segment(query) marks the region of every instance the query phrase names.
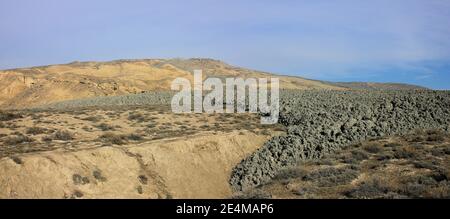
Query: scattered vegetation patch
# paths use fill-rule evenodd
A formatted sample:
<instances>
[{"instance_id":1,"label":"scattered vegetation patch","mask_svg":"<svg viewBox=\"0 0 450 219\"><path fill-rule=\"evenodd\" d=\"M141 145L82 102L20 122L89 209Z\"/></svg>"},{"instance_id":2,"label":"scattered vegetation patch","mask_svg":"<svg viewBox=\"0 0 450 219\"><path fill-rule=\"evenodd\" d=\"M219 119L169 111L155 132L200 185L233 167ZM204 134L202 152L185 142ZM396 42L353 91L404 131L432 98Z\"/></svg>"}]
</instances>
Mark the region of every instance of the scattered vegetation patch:
<instances>
[{"instance_id":1,"label":"scattered vegetation patch","mask_svg":"<svg viewBox=\"0 0 450 219\"><path fill-rule=\"evenodd\" d=\"M23 118L23 115L19 113L15 113L9 112L0 111L0 121L8 121L16 119Z\"/></svg>"},{"instance_id":2,"label":"scattered vegetation patch","mask_svg":"<svg viewBox=\"0 0 450 219\"><path fill-rule=\"evenodd\" d=\"M128 140L137 141L144 139L142 137L142 136L135 134L131 133L133 134L129 134L127 137Z\"/></svg>"},{"instance_id":3,"label":"scattered vegetation patch","mask_svg":"<svg viewBox=\"0 0 450 219\"><path fill-rule=\"evenodd\" d=\"M50 135L46 135L48 136L44 136L40 139L44 142L51 142L53 139L54 138Z\"/></svg>"},{"instance_id":4,"label":"scattered vegetation patch","mask_svg":"<svg viewBox=\"0 0 450 219\"><path fill-rule=\"evenodd\" d=\"M93 175L95 179L101 182L103 182L107 181L106 177L103 176L101 171L99 170L95 170L94 172L93 170Z\"/></svg>"},{"instance_id":5,"label":"scattered vegetation patch","mask_svg":"<svg viewBox=\"0 0 450 219\"><path fill-rule=\"evenodd\" d=\"M90 116L83 118L80 119L83 120L90 121L96 123L94 122L98 122L104 118L102 117L97 115L95 116Z\"/></svg>"},{"instance_id":6,"label":"scattered vegetation patch","mask_svg":"<svg viewBox=\"0 0 450 219\"><path fill-rule=\"evenodd\" d=\"M143 190L142 186L138 185L140 186L137 186L137 189L136 187L138 194L143 194Z\"/></svg>"},{"instance_id":7,"label":"scattered vegetation patch","mask_svg":"<svg viewBox=\"0 0 450 219\"><path fill-rule=\"evenodd\" d=\"M285 180L301 178L305 177L305 176L307 173L307 171L302 168L288 168L281 170L274 178L274 180Z\"/></svg>"},{"instance_id":8,"label":"scattered vegetation patch","mask_svg":"<svg viewBox=\"0 0 450 219\"><path fill-rule=\"evenodd\" d=\"M125 135L121 135L115 134L111 132L107 132L109 133L102 134L99 138L101 141L105 143L109 143L118 145L122 145L126 143L127 141L127 137Z\"/></svg>"},{"instance_id":9,"label":"scattered vegetation patch","mask_svg":"<svg viewBox=\"0 0 450 219\"><path fill-rule=\"evenodd\" d=\"M316 183L320 187L327 187L340 185L345 184L350 182L358 176L358 171L354 169L349 166L346 166L341 168L329 167L317 170L310 173L303 177L303 180L308 181L312 181Z\"/></svg>"},{"instance_id":10,"label":"scattered vegetation patch","mask_svg":"<svg viewBox=\"0 0 450 219\"><path fill-rule=\"evenodd\" d=\"M146 185L148 182L148 178L144 175L139 175L138 180L139 178L140 183Z\"/></svg>"},{"instance_id":11,"label":"scattered vegetation patch","mask_svg":"<svg viewBox=\"0 0 450 219\"><path fill-rule=\"evenodd\" d=\"M83 197L84 194L80 191L79 190L75 190L72 197L75 198L79 198Z\"/></svg>"},{"instance_id":12,"label":"scattered vegetation patch","mask_svg":"<svg viewBox=\"0 0 450 219\"><path fill-rule=\"evenodd\" d=\"M272 195L269 193L265 191L257 189L253 189L255 190L248 191L244 193L235 194L233 198L236 199L268 199L272 198Z\"/></svg>"},{"instance_id":13,"label":"scattered vegetation patch","mask_svg":"<svg viewBox=\"0 0 450 219\"><path fill-rule=\"evenodd\" d=\"M370 181L361 183L361 184L354 188L348 191L344 192L344 195L350 198L365 198L363 199L372 198L384 198L387 194L389 190L385 185L377 180L372 180Z\"/></svg>"},{"instance_id":14,"label":"scattered vegetation patch","mask_svg":"<svg viewBox=\"0 0 450 219\"><path fill-rule=\"evenodd\" d=\"M14 156L10 158L15 162L15 163L20 165L24 163L23 162L19 157Z\"/></svg>"},{"instance_id":15,"label":"scattered vegetation patch","mask_svg":"<svg viewBox=\"0 0 450 219\"><path fill-rule=\"evenodd\" d=\"M384 149L383 148L379 143L371 142L370 143L363 146L363 149L368 152L371 153L375 154L380 152Z\"/></svg>"},{"instance_id":16,"label":"scattered vegetation patch","mask_svg":"<svg viewBox=\"0 0 450 219\"><path fill-rule=\"evenodd\" d=\"M72 179L75 185L84 185L89 183L90 181L88 177L79 175L80 174L73 174Z\"/></svg>"},{"instance_id":17,"label":"scattered vegetation patch","mask_svg":"<svg viewBox=\"0 0 450 219\"><path fill-rule=\"evenodd\" d=\"M105 123L101 123L101 124L94 126L97 128L103 131L111 131L115 130L115 127L111 125Z\"/></svg>"},{"instance_id":18,"label":"scattered vegetation patch","mask_svg":"<svg viewBox=\"0 0 450 219\"><path fill-rule=\"evenodd\" d=\"M131 120L139 122L144 122L145 120L145 116L138 112L132 112L130 113L129 114L128 119Z\"/></svg>"},{"instance_id":19,"label":"scattered vegetation patch","mask_svg":"<svg viewBox=\"0 0 450 219\"><path fill-rule=\"evenodd\" d=\"M26 130L26 134L37 135L42 134L47 132L47 129L46 128L38 127L28 127Z\"/></svg>"},{"instance_id":20,"label":"scattered vegetation patch","mask_svg":"<svg viewBox=\"0 0 450 219\"><path fill-rule=\"evenodd\" d=\"M27 136L20 134L22 135L11 136L7 137L4 141L5 144L8 145L16 145L24 143L30 143L34 141L34 139Z\"/></svg>"},{"instance_id":21,"label":"scattered vegetation patch","mask_svg":"<svg viewBox=\"0 0 450 219\"><path fill-rule=\"evenodd\" d=\"M53 134L53 138L54 140L58 140L67 141L75 139L73 138L73 134L71 132L63 130L59 130Z\"/></svg>"},{"instance_id":22,"label":"scattered vegetation patch","mask_svg":"<svg viewBox=\"0 0 450 219\"><path fill-rule=\"evenodd\" d=\"M394 150L394 157L397 159L410 159L415 158L417 154L417 150L413 147L411 146L404 146L406 147L396 148Z\"/></svg>"}]
</instances>

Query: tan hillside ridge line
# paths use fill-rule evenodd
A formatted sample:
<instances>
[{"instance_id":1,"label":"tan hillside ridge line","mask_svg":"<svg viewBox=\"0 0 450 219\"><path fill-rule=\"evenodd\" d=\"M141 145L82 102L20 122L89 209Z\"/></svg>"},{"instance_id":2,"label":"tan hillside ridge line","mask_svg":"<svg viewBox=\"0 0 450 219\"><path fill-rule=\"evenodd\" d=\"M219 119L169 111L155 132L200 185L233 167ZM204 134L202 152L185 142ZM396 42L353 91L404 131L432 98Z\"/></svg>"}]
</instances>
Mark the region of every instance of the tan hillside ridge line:
<instances>
[{"instance_id":1,"label":"tan hillside ridge line","mask_svg":"<svg viewBox=\"0 0 450 219\"><path fill-rule=\"evenodd\" d=\"M144 59L140 60L122 60L107 62L78 62L66 64L6 70L0 71L0 109L15 108L26 108L65 100L80 99L89 97L121 95L139 93L147 91L170 91L170 84L177 76L193 80L192 73L193 69L203 69L205 79L209 76L220 77L252 77L256 78L273 76L273 74L235 67L219 61L208 59L189 59L185 60L175 59ZM346 89L317 81L309 80L298 77L278 76L280 80L280 89L318 89L341 90Z\"/></svg>"}]
</instances>

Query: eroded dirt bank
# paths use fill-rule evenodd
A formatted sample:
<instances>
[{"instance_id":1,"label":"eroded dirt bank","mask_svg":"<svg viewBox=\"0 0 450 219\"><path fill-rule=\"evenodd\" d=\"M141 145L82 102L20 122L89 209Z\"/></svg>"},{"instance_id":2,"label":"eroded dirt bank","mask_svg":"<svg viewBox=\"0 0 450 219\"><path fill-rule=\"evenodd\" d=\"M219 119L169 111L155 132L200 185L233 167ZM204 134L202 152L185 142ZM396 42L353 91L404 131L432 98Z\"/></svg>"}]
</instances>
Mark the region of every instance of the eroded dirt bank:
<instances>
[{"instance_id":1,"label":"eroded dirt bank","mask_svg":"<svg viewBox=\"0 0 450 219\"><path fill-rule=\"evenodd\" d=\"M154 141L124 146L109 146L85 149L73 151L58 150L25 154L0 159L0 198L219 198L230 197L232 191L228 183L231 171L240 161L261 146L268 140L269 136L254 133L247 131L192 136L169 140Z\"/></svg>"}]
</instances>

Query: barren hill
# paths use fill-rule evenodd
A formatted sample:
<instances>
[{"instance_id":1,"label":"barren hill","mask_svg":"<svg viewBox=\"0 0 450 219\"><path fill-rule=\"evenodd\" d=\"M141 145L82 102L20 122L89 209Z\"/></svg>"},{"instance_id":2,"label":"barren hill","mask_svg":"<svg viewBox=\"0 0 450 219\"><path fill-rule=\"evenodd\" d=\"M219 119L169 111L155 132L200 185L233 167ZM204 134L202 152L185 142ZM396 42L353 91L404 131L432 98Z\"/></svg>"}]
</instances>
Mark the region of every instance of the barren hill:
<instances>
[{"instance_id":1,"label":"barren hill","mask_svg":"<svg viewBox=\"0 0 450 219\"><path fill-rule=\"evenodd\" d=\"M192 70L197 69L202 69L205 77L211 76L220 77L267 77L273 74L232 66L220 61L209 59L142 59L140 60L121 60L106 62L76 62L64 64L6 70L0 71L0 108L22 108L66 100L100 96L111 96L150 91L159 91L170 90L170 82L177 77L184 77L192 80ZM324 89L337 90L348 89L336 85L305 79L298 77L280 76L280 87L288 89Z\"/></svg>"},{"instance_id":2,"label":"barren hill","mask_svg":"<svg viewBox=\"0 0 450 219\"><path fill-rule=\"evenodd\" d=\"M428 88L416 85L407 84L399 83L383 83L363 82L332 82L334 83L329 83L331 84L356 90L424 90L428 89Z\"/></svg>"}]
</instances>

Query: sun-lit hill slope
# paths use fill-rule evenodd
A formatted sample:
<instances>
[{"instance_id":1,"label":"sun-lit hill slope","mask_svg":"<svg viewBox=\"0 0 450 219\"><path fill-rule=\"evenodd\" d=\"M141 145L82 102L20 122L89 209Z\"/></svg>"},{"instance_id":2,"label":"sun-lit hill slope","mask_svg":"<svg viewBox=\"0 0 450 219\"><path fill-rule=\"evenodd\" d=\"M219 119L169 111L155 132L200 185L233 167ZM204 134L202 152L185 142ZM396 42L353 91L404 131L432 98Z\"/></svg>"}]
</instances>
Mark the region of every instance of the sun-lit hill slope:
<instances>
[{"instance_id":1,"label":"sun-lit hill slope","mask_svg":"<svg viewBox=\"0 0 450 219\"><path fill-rule=\"evenodd\" d=\"M170 90L171 81L178 77L185 77L192 81L193 77L192 73L194 69L202 69L205 77L209 76L222 77L269 77L273 74L236 67L232 66L220 61L209 59L143 59L139 60L120 60L108 62L76 62L64 64L6 70L0 71L0 109L9 108L21 108L40 105L59 101L100 96L111 96L150 91L159 91ZM279 76L280 80L280 87L288 89L330 89L335 90L346 89L341 87L298 77Z\"/></svg>"}]
</instances>

